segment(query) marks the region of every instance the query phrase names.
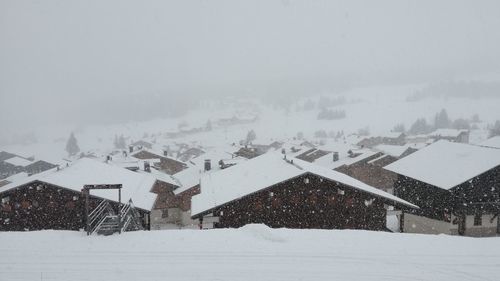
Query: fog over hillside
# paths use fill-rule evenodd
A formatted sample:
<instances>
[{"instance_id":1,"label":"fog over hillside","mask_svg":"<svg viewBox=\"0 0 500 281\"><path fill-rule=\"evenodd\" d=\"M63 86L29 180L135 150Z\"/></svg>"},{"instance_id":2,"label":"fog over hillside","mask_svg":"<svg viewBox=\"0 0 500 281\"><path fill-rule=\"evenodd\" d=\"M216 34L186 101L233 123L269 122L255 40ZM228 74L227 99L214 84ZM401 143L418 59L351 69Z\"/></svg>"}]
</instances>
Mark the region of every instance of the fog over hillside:
<instances>
[{"instance_id":1,"label":"fog over hillside","mask_svg":"<svg viewBox=\"0 0 500 281\"><path fill-rule=\"evenodd\" d=\"M295 96L335 94L359 87L401 84L424 84L466 80L486 74L498 75L500 67L500 22L498 1L315 1L286 0L256 1L115 1L6 1L0 1L0 115L2 131L30 130L49 124L63 124L70 127L103 123L117 123L178 116L204 99L232 96L246 96L296 100ZM498 86L489 95L497 95Z\"/></svg>"}]
</instances>

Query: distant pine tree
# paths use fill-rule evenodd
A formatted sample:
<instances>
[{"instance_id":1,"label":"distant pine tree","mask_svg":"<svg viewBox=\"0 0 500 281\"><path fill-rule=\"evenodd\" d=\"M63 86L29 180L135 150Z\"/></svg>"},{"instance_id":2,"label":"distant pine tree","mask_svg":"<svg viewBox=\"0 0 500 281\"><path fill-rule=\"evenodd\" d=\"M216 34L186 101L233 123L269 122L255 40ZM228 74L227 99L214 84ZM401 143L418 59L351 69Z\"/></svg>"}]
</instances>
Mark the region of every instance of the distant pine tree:
<instances>
[{"instance_id":1,"label":"distant pine tree","mask_svg":"<svg viewBox=\"0 0 500 281\"><path fill-rule=\"evenodd\" d=\"M205 126L205 130L208 131L212 131L212 123L210 119L209 119L206 124Z\"/></svg>"},{"instance_id":2,"label":"distant pine tree","mask_svg":"<svg viewBox=\"0 0 500 281\"><path fill-rule=\"evenodd\" d=\"M400 133L404 133L406 131L405 126L403 123L398 123L400 124L396 124L393 129L392 131L395 132Z\"/></svg>"},{"instance_id":3,"label":"distant pine tree","mask_svg":"<svg viewBox=\"0 0 500 281\"><path fill-rule=\"evenodd\" d=\"M126 149L127 147L126 141L124 136L122 135L119 136L115 135L114 144L115 148L120 149Z\"/></svg>"},{"instance_id":4,"label":"distant pine tree","mask_svg":"<svg viewBox=\"0 0 500 281\"><path fill-rule=\"evenodd\" d=\"M72 131L66 145L66 152L71 156L73 156L77 154L80 150L79 146L78 145L77 140L75 137L73 132Z\"/></svg>"},{"instance_id":5,"label":"distant pine tree","mask_svg":"<svg viewBox=\"0 0 500 281\"><path fill-rule=\"evenodd\" d=\"M497 120L494 125L491 126L489 130L490 130L490 137L499 136L500 136L500 120Z\"/></svg>"},{"instance_id":6,"label":"distant pine tree","mask_svg":"<svg viewBox=\"0 0 500 281\"><path fill-rule=\"evenodd\" d=\"M252 142L256 139L256 134L254 130L250 130L247 134L246 139L246 143L248 144Z\"/></svg>"},{"instance_id":7,"label":"distant pine tree","mask_svg":"<svg viewBox=\"0 0 500 281\"><path fill-rule=\"evenodd\" d=\"M432 130L431 126L427 124L427 122L425 118L419 118L413 123L409 130L410 133L415 135L420 134L424 134L428 133Z\"/></svg>"},{"instance_id":8,"label":"distant pine tree","mask_svg":"<svg viewBox=\"0 0 500 281\"><path fill-rule=\"evenodd\" d=\"M442 109L440 113L436 114L435 121L434 125L436 129L446 128L450 128L452 122L451 122L445 109Z\"/></svg>"}]
</instances>

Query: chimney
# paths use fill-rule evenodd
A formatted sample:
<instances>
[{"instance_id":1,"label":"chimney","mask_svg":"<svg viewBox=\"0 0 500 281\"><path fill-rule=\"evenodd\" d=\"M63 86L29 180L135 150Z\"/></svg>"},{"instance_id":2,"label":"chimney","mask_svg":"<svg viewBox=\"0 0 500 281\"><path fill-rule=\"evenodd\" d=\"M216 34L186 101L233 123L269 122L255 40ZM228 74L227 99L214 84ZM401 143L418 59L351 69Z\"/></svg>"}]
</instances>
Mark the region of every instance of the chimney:
<instances>
[{"instance_id":1,"label":"chimney","mask_svg":"<svg viewBox=\"0 0 500 281\"><path fill-rule=\"evenodd\" d=\"M134 149L134 147L133 146L129 146L129 153L132 153Z\"/></svg>"},{"instance_id":2,"label":"chimney","mask_svg":"<svg viewBox=\"0 0 500 281\"><path fill-rule=\"evenodd\" d=\"M106 158L106 163L107 163L112 160L110 155L107 155Z\"/></svg>"},{"instance_id":3,"label":"chimney","mask_svg":"<svg viewBox=\"0 0 500 281\"><path fill-rule=\"evenodd\" d=\"M209 159L205 159L204 166L204 170L206 171L210 171L211 169L211 160Z\"/></svg>"},{"instance_id":4,"label":"chimney","mask_svg":"<svg viewBox=\"0 0 500 281\"><path fill-rule=\"evenodd\" d=\"M168 150L163 150L163 154L164 156L168 156Z\"/></svg>"},{"instance_id":5,"label":"chimney","mask_svg":"<svg viewBox=\"0 0 500 281\"><path fill-rule=\"evenodd\" d=\"M339 159L339 153L337 152L333 152L333 162L337 162Z\"/></svg>"},{"instance_id":6,"label":"chimney","mask_svg":"<svg viewBox=\"0 0 500 281\"><path fill-rule=\"evenodd\" d=\"M148 162L144 162L144 171L149 172L151 172L150 163Z\"/></svg>"}]
</instances>

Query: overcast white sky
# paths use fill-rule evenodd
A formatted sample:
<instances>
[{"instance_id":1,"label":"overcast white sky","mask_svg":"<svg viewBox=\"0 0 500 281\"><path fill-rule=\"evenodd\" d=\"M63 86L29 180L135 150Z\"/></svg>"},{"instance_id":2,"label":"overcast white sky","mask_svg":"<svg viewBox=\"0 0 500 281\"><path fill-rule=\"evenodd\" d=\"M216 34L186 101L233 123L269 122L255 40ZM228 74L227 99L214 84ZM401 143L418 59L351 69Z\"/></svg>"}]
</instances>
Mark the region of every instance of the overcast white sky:
<instances>
[{"instance_id":1,"label":"overcast white sky","mask_svg":"<svg viewBox=\"0 0 500 281\"><path fill-rule=\"evenodd\" d=\"M436 1L416 1L248 0L207 1L197 0L168 1L92 0L72 1L68 0L48 1L0 0L0 119L11 124L26 124L34 118L39 122L53 122L63 116L84 114L78 107L105 109L99 102L136 95L208 95L231 91L235 94L254 88L261 89L271 84L291 88L296 84L326 89L345 79L350 83L410 81L500 71L500 1Z\"/></svg>"}]
</instances>

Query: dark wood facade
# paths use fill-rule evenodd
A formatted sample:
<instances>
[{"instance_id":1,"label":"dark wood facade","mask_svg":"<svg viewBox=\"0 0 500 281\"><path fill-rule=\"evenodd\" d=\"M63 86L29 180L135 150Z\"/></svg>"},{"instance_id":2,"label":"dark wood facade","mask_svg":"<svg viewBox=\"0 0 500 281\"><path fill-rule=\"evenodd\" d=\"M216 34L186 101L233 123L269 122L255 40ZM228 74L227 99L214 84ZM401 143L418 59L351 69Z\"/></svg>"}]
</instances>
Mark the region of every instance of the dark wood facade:
<instances>
[{"instance_id":1,"label":"dark wood facade","mask_svg":"<svg viewBox=\"0 0 500 281\"><path fill-rule=\"evenodd\" d=\"M500 214L500 166L488 171L450 189L446 190L405 176L399 175L395 185L394 193L397 196L420 207L420 209L412 211L413 213L435 219L449 222L451 213L457 216L480 214Z\"/></svg>"},{"instance_id":2,"label":"dark wood facade","mask_svg":"<svg viewBox=\"0 0 500 281\"><path fill-rule=\"evenodd\" d=\"M167 210L170 208L178 208L183 211L189 211L191 207L191 200L192 196L200 193L200 186L198 185L192 187L178 194L174 194L174 186L170 184L158 181L153 188L152 192L158 195L154 205L153 209L160 210Z\"/></svg>"},{"instance_id":3,"label":"dark wood facade","mask_svg":"<svg viewBox=\"0 0 500 281\"><path fill-rule=\"evenodd\" d=\"M373 148L374 147L381 144L392 145L404 145L406 142L406 135L404 134L400 134L399 136L395 137L372 137L366 138L357 143L358 146L363 147Z\"/></svg>"},{"instance_id":4,"label":"dark wood facade","mask_svg":"<svg viewBox=\"0 0 500 281\"><path fill-rule=\"evenodd\" d=\"M334 170L336 170L356 179L361 181L369 185L388 192L394 187L394 183L398 180L398 175L390 171L384 169L380 166L368 163L358 163L348 166L342 166Z\"/></svg>"},{"instance_id":5,"label":"dark wood facade","mask_svg":"<svg viewBox=\"0 0 500 281\"><path fill-rule=\"evenodd\" d=\"M0 231L25 231L49 229L60 230L79 230L85 228L85 199L81 192L38 181L34 181L9 190L0 194L1 205L0 220ZM102 199L91 195L89 205L91 211L99 204ZM141 209L136 209L144 218L149 212ZM118 203L110 201L113 208L118 209ZM148 230L147 219L143 226Z\"/></svg>"},{"instance_id":6,"label":"dark wood facade","mask_svg":"<svg viewBox=\"0 0 500 281\"><path fill-rule=\"evenodd\" d=\"M210 213L219 218L219 222L214 225L218 228L234 228L253 223L262 223L274 228L284 227L289 228L342 229L386 230L386 216L385 203L392 204L384 199L333 181L311 174L306 174L299 177L293 178L215 208L195 217L200 217L206 214Z\"/></svg>"}]
</instances>

